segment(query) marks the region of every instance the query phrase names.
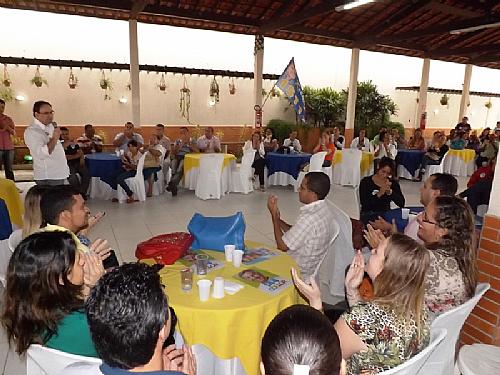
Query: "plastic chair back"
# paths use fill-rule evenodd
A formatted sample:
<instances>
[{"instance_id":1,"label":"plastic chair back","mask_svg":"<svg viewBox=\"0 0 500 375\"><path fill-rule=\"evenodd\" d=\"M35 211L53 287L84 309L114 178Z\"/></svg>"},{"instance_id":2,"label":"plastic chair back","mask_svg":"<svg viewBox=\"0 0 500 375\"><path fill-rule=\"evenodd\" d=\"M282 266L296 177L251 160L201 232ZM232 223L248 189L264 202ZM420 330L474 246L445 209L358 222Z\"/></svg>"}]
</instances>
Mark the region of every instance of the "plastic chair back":
<instances>
[{"instance_id":1,"label":"plastic chair back","mask_svg":"<svg viewBox=\"0 0 500 375\"><path fill-rule=\"evenodd\" d=\"M441 329L446 329L448 333L443 343L431 356L425 367L427 373L432 374L453 375L454 371L455 355L456 344L463 325L466 319L484 294L491 286L486 283L477 284L475 295L465 303L446 312L437 317L433 322L431 326L431 333Z\"/></svg>"},{"instance_id":2,"label":"plastic chair back","mask_svg":"<svg viewBox=\"0 0 500 375\"><path fill-rule=\"evenodd\" d=\"M334 250L333 244L338 236L340 231L340 227L336 221L332 222L334 228L331 234L331 239L323 256L321 260L317 265L312 277L315 277L317 280L318 273L322 264L325 260Z\"/></svg>"},{"instance_id":3,"label":"plastic chair back","mask_svg":"<svg viewBox=\"0 0 500 375\"><path fill-rule=\"evenodd\" d=\"M342 171L340 183L342 185L346 185L355 186L359 185L361 176L360 175L360 167L362 156L362 151L355 149L342 149Z\"/></svg>"},{"instance_id":4,"label":"plastic chair back","mask_svg":"<svg viewBox=\"0 0 500 375\"><path fill-rule=\"evenodd\" d=\"M135 197L140 201L145 201L146 199L145 185L143 173L145 158L147 153L144 153L140 158L137 165L136 172L135 176L128 178L125 180L127 184L133 192ZM125 191L118 185L117 192L118 200L123 203L127 198Z\"/></svg>"},{"instance_id":5,"label":"plastic chair back","mask_svg":"<svg viewBox=\"0 0 500 375\"><path fill-rule=\"evenodd\" d=\"M322 171L322 167L327 153L326 151L322 151L316 153L312 155L310 159L309 172L316 171Z\"/></svg>"},{"instance_id":6,"label":"plastic chair back","mask_svg":"<svg viewBox=\"0 0 500 375\"><path fill-rule=\"evenodd\" d=\"M200 159L200 171L197 180L195 195L199 198L204 200L209 199L220 199L222 188L221 184L224 155L222 154L208 154L202 156Z\"/></svg>"},{"instance_id":7,"label":"plastic chair back","mask_svg":"<svg viewBox=\"0 0 500 375\"><path fill-rule=\"evenodd\" d=\"M79 362L94 364L102 364L102 362L99 358L86 357L78 355L66 353L61 351L49 348L36 344L31 344L27 351L27 375L59 375L64 369L64 368L74 363Z\"/></svg>"}]
</instances>

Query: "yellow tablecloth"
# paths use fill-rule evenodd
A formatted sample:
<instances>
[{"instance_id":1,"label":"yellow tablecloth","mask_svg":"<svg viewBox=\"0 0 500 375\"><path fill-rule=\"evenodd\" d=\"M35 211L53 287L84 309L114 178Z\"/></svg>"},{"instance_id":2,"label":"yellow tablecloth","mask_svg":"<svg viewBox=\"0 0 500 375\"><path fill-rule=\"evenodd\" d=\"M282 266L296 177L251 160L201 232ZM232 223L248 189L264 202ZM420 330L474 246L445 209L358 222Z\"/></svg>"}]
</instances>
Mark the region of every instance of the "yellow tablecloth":
<instances>
[{"instance_id":1,"label":"yellow tablecloth","mask_svg":"<svg viewBox=\"0 0 500 375\"><path fill-rule=\"evenodd\" d=\"M0 179L0 198L4 200L8 209L11 222L21 228L23 224L22 216L24 212L24 207L19 193L13 181L6 179Z\"/></svg>"},{"instance_id":2,"label":"yellow tablecloth","mask_svg":"<svg viewBox=\"0 0 500 375\"><path fill-rule=\"evenodd\" d=\"M476 155L474 150L469 149L457 150L450 149L448 152L448 156L453 156L461 158L465 163L468 163L474 160Z\"/></svg>"},{"instance_id":3,"label":"yellow tablecloth","mask_svg":"<svg viewBox=\"0 0 500 375\"><path fill-rule=\"evenodd\" d=\"M195 168L199 168L200 162L200 158L205 154L199 153L189 153L191 154L186 154L184 158L184 176L185 178L190 169ZM231 154L224 154L223 168L227 167L230 163L231 161L236 159L235 155Z\"/></svg>"},{"instance_id":4,"label":"yellow tablecloth","mask_svg":"<svg viewBox=\"0 0 500 375\"><path fill-rule=\"evenodd\" d=\"M372 153L363 151L362 154L361 162L360 163L360 167L361 175L364 175L368 173L373 164L374 156ZM342 162L342 152L335 151L332 163L334 166Z\"/></svg>"},{"instance_id":5,"label":"yellow tablecloth","mask_svg":"<svg viewBox=\"0 0 500 375\"><path fill-rule=\"evenodd\" d=\"M299 296L293 284L276 296L271 295L247 285L235 295L226 295L222 300L211 298L205 302L200 302L196 282L199 278L194 275L193 288L190 292L181 291L180 275L179 271L186 267L179 262L171 266L164 267L160 273L170 303L174 308L178 317L178 327L184 338L189 345L202 344L209 348L217 357L224 359L239 358L245 370L248 375L255 375L259 374L260 348L261 340L270 321L281 311L289 306L299 303ZM267 261L250 266L243 266L239 268L234 268L231 263L225 262L224 252L209 251L203 250L218 260L224 261L225 265L222 269L211 271L206 278L213 281L214 277L221 276L228 280L234 280L233 276L247 268L256 267L291 279L290 272L291 267L296 267L295 261L284 252L279 255ZM254 243L247 242L247 246L256 247Z\"/></svg>"}]
</instances>

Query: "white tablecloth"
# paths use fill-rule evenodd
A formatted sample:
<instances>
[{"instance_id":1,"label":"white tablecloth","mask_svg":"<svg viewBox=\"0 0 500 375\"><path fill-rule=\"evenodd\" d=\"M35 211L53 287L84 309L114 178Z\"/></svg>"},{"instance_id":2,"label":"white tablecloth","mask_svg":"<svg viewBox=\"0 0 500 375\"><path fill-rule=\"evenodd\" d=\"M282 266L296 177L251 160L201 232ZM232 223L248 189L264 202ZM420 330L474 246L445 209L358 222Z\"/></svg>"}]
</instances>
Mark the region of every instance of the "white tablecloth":
<instances>
[{"instance_id":1,"label":"white tablecloth","mask_svg":"<svg viewBox=\"0 0 500 375\"><path fill-rule=\"evenodd\" d=\"M97 199L110 200L117 197L117 190L112 189L110 185L103 181L98 177L92 177L89 189L90 193L89 194L92 199Z\"/></svg>"},{"instance_id":2,"label":"white tablecloth","mask_svg":"<svg viewBox=\"0 0 500 375\"><path fill-rule=\"evenodd\" d=\"M187 189L191 190L195 190L199 173L199 167L194 167L187 171L184 176L183 186ZM228 193L232 184L232 177L231 168L236 168L236 165L233 159L228 167L224 167L222 171L222 193Z\"/></svg>"},{"instance_id":3,"label":"white tablecloth","mask_svg":"<svg viewBox=\"0 0 500 375\"><path fill-rule=\"evenodd\" d=\"M474 161L475 153L473 150L464 149L466 150L449 150L444 161L443 166L444 172L456 176L470 176L474 173L475 167Z\"/></svg>"}]
</instances>

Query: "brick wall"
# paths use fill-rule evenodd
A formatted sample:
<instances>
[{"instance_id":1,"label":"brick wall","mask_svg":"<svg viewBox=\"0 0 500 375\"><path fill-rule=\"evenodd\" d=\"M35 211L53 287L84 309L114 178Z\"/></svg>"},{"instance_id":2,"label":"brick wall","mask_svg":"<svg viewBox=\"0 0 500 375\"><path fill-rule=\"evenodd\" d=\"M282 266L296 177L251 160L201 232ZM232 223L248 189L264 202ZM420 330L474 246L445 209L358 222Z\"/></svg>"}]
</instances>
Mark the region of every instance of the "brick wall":
<instances>
[{"instance_id":1,"label":"brick wall","mask_svg":"<svg viewBox=\"0 0 500 375\"><path fill-rule=\"evenodd\" d=\"M479 273L479 282L487 282L492 286L479 302L466 321L462 332L461 339L462 344L482 343L500 346L500 218L494 216L486 215L479 245L477 265Z\"/></svg>"}]
</instances>

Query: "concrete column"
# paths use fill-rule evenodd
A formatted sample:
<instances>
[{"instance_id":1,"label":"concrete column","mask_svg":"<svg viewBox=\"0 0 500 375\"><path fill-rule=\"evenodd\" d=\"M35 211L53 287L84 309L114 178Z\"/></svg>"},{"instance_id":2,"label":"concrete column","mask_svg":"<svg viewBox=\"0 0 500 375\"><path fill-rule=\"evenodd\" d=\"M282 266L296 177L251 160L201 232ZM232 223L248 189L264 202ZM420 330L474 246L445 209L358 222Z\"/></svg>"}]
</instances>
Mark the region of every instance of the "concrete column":
<instances>
[{"instance_id":1,"label":"concrete column","mask_svg":"<svg viewBox=\"0 0 500 375\"><path fill-rule=\"evenodd\" d=\"M461 99L460 106L459 114L458 118L458 122L461 122L462 118L467 115L466 114L467 110L467 106L469 102L469 97L470 85L472 70L472 64L466 64L465 69L464 81L463 86Z\"/></svg>"},{"instance_id":2,"label":"concrete column","mask_svg":"<svg viewBox=\"0 0 500 375\"><path fill-rule=\"evenodd\" d=\"M345 138L345 144L348 148L354 136L355 111L357 92L357 88L359 65L359 55L360 51L359 48L353 48L351 56L350 72L350 76L348 94L347 106L346 113Z\"/></svg>"},{"instance_id":3,"label":"concrete column","mask_svg":"<svg viewBox=\"0 0 500 375\"><path fill-rule=\"evenodd\" d=\"M419 94L416 121L414 125L415 128L419 128L423 117L423 115L425 120L427 116L427 96L429 79L430 63L430 59L426 57L423 61L421 80Z\"/></svg>"},{"instance_id":4,"label":"concrete column","mask_svg":"<svg viewBox=\"0 0 500 375\"><path fill-rule=\"evenodd\" d=\"M263 73L264 46L264 37L261 35L255 35L254 56L254 109L256 105L257 106L262 107L263 98L262 97ZM262 117L262 124L264 124Z\"/></svg>"},{"instance_id":5,"label":"concrete column","mask_svg":"<svg viewBox=\"0 0 500 375\"><path fill-rule=\"evenodd\" d=\"M137 20L131 19L129 21L129 38L130 60L130 68L132 103L132 121L136 127L141 127L140 114L140 93L139 70L138 40L137 35Z\"/></svg>"}]
</instances>

